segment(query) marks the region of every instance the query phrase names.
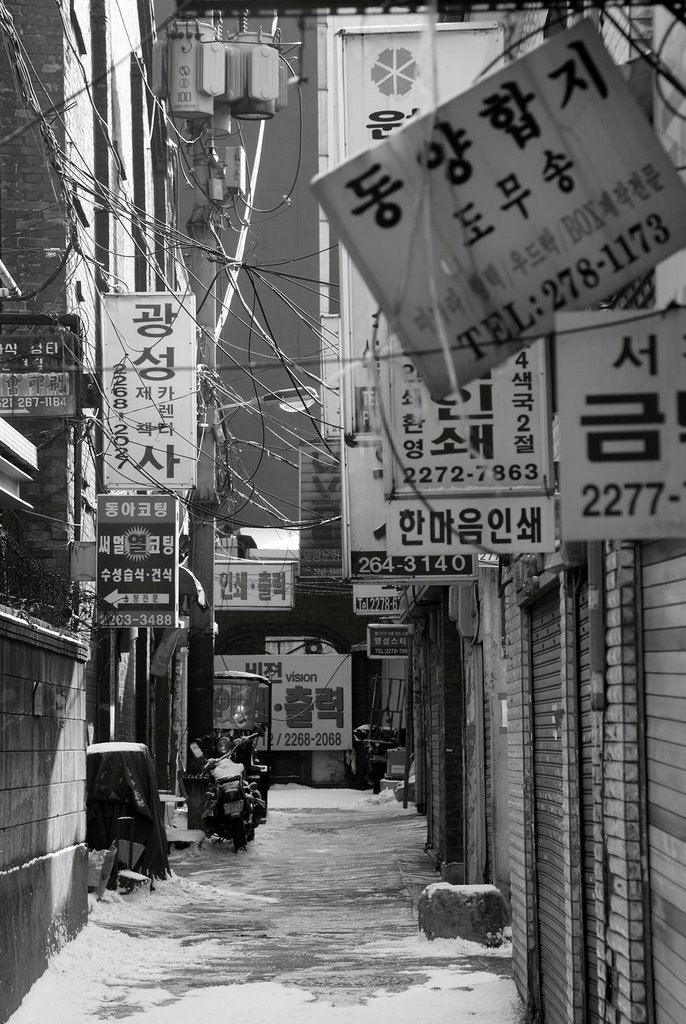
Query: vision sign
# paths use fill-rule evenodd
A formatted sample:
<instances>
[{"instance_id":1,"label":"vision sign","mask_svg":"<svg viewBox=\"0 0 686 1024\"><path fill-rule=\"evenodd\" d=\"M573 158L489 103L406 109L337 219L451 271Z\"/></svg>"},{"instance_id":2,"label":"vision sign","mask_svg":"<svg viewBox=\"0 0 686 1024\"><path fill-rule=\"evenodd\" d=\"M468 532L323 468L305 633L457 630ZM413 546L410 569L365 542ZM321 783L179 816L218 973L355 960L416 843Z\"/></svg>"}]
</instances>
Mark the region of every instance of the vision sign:
<instances>
[{"instance_id":1,"label":"vision sign","mask_svg":"<svg viewBox=\"0 0 686 1024\"><path fill-rule=\"evenodd\" d=\"M215 656L215 672L236 671L257 673L268 677L272 685L272 750L297 751L348 750L352 748L352 688L350 655L278 655L257 654L253 655Z\"/></svg>"}]
</instances>

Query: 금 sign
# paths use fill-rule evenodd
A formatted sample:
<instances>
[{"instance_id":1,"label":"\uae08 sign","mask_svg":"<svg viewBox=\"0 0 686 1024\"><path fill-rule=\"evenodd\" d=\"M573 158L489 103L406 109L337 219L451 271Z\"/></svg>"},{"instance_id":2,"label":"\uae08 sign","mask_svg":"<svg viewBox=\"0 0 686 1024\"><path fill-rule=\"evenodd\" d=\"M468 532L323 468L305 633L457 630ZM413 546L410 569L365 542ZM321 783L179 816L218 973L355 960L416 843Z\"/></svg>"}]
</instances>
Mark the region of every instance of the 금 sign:
<instances>
[{"instance_id":1,"label":"\uae08 sign","mask_svg":"<svg viewBox=\"0 0 686 1024\"><path fill-rule=\"evenodd\" d=\"M585 20L427 115L415 117L385 141L313 180L314 191L435 400L443 399L552 328L556 310L586 308L622 288L686 243L686 193L675 169L591 25Z\"/></svg>"},{"instance_id":2,"label":"\uae08 sign","mask_svg":"<svg viewBox=\"0 0 686 1024\"><path fill-rule=\"evenodd\" d=\"M105 425L105 484L111 490L153 490L159 488L185 490L195 486L197 465L196 334L194 296L163 293L135 293L103 295L103 417Z\"/></svg>"},{"instance_id":3,"label":"\uae08 sign","mask_svg":"<svg viewBox=\"0 0 686 1024\"><path fill-rule=\"evenodd\" d=\"M178 615L178 499L167 495L132 496L112 495L97 495L96 590L100 625L107 626L176 627Z\"/></svg>"},{"instance_id":4,"label":"\uae08 sign","mask_svg":"<svg viewBox=\"0 0 686 1024\"><path fill-rule=\"evenodd\" d=\"M686 517L686 483L683 464L686 439L686 309L676 308L657 311L600 311L559 315L556 319L558 395L560 426L560 503L561 535L564 540L638 539L683 536Z\"/></svg>"}]
</instances>

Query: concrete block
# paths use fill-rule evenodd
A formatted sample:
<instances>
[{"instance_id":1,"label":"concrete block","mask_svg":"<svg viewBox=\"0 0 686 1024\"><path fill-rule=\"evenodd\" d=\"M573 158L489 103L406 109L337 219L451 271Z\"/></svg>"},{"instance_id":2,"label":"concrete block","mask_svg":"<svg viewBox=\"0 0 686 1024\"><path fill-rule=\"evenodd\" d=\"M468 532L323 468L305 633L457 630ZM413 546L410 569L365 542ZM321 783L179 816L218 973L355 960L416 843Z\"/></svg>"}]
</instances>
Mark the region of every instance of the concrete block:
<instances>
[{"instance_id":1,"label":"concrete block","mask_svg":"<svg viewBox=\"0 0 686 1024\"><path fill-rule=\"evenodd\" d=\"M418 905L418 925L431 941L436 938L463 938L489 946L498 946L502 944L503 930L510 922L508 906L501 892L494 885L455 885L445 882L428 885L420 895Z\"/></svg>"}]
</instances>

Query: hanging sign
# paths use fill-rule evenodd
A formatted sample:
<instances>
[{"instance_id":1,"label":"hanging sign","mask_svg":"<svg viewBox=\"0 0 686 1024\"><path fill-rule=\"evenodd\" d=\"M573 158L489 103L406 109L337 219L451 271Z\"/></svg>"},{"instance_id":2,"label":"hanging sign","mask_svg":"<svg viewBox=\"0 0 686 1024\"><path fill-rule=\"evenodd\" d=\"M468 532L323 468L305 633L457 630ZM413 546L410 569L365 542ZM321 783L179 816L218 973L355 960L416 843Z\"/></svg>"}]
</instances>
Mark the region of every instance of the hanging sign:
<instances>
[{"instance_id":1,"label":"hanging sign","mask_svg":"<svg viewBox=\"0 0 686 1024\"><path fill-rule=\"evenodd\" d=\"M178 613L178 499L167 495L97 495L96 591L99 620L103 626L177 627Z\"/></svg>"},{"instance_id":2,"label":"hanging sign","mask_svg":"<svg viewBox=\"0 0 686 1024\"><path fill-rule=\"evenodd\" d=\"M645 539L683 536L686 519L686 483L684 471L684 445L686 441L686 309L677 308L653 311L599 311L561 315L556 318L558 397L560 428L560 527L562 540Z\"/></svg>"},{"instance_id":3,"label":"hanging sign","mask_svg":"<svg viewBox=\"0 0 686 1024\"><path fill-rule=\"evenodd\" d=\"M186 491L195 485L198 458L197 435L196 370L197 357L194 296L166 293L131 293L103 295L103 402L105 483L109 490L154 490L162 487Z\"/></svg>"},{"instance_id":4,"label":"hanging sign","mask_svg":"<svg viewBox=\"0 0 686 1024\"><path fill-rule=\"evenodd\" d=\"M367 656L374 659L383 658L409 658L410 633L407 625L381 623L370 623L367 627Z\"/></svg>"},{"instance_id":5,"label":"hanging sign","mask_svg":"<svg viewBox=\"0 0 686 1024\"><path fill-rule=\"evenodd\" d=\"M435 400L444 399L531 341L551 331L556 310L586 308L622 288L686 243L686 194L678 174L589 21L584 20L430 113L413 118L385 141L313 180L313 190Z\"/></svg>"},{"instance_id":6,"label":"hanging sign","mask_svg":"<svg viewBox=\"0 0 686 1024\"><path fill-rule=\"evenodd\" d=\"M369 584L353 583L353 612L358 615L399 615L402 610L403 596L404 590L398 587L381 584Z\"/></svg>"},{"instance_id":7,"label":"hanging sign","mask_svg":"<svg viewBox=\"0 0 686 1024\"><path fill-rule=\"evenodd\" d=\"M289 609L294 606L295 594L295 573L296 563L292 561L260 561L249 559L232 559L225 562L215 560L215 569L214 606L216 611L235 611L260 609L264 611Z\"/></svg>"}]
</instances>

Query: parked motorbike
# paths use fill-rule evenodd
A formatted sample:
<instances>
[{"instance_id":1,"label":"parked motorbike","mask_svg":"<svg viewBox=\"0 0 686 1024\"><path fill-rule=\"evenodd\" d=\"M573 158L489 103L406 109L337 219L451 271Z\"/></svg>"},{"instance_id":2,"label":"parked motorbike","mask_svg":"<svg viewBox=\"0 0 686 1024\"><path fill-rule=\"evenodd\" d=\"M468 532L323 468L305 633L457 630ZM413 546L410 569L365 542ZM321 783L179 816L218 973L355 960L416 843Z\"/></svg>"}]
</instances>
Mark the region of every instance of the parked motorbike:
<instances>
[{"instance_id":1,"label":"parked motorbike","mask_svg":"<svg viewBox=\"0 0 686 1024\"><path fill-rule=\"evenodd\" d=\"M254 839L256 829L266 818L266 801L263 797L253 769L260 767L255 763L254 744L261 734L259 730L254 733L233 739L222 736L213 741L215 756L207 756L206 751L211 742L206 738L203 749L200 741L190 744L193 754L204 761L203 770L208 783L202 816L206 834L224 840L232 840L235 853L247 849L247 843Z\"/></svg>"}]
</instances>

